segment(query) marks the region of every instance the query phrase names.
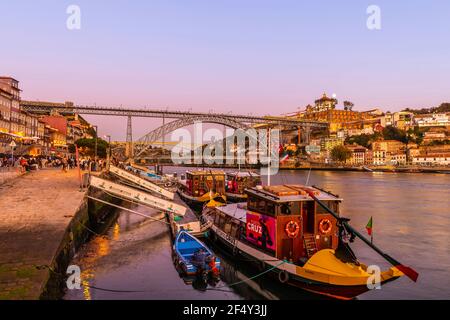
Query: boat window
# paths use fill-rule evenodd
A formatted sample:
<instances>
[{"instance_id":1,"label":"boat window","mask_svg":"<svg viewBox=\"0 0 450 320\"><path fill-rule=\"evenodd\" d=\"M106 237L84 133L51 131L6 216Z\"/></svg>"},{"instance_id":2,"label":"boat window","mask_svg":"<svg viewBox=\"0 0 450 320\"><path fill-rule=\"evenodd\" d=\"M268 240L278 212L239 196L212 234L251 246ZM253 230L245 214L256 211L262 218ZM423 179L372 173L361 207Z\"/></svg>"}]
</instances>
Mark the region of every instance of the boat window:
<instances>
[{"instance_id":1,"label":"boat window","mask_svg":"<svg viewBox=\"0 0 450 320\"><path fill-rule=\"evenodd\" d=\"M266 201L261 199L259 199L257 205L257 211L262 212L260 213L265 213L266 211Z\"/></svg>"},{"instance_id":2,"label":"boat window","mask_svg":"<svg viewBox=\"0 0 450 320\"><path fill-rule=\"evenodd\" d=\"M239 226L235 223L233 223L231 227L231 235L233 238L237 238L237 233Z\"/></svg>"},{"instance_id":3,"label":"boat window","mask_svg":"<svg viewBox=\"0 0 450 320\"><path fill-rule=\"evenodd\" d=\"M251 210L255 210L256 212L257 206L257 198L249 196L248 199L248 209Z\"/></svg>"},{"instance_id":4,"label":"boat window","mask_svg":"<svg viewBox=\"0 0 450 320\"><path fill-rule=\"evenodd\" d=\"M280 213L284 215L288 215L293 214L292 207L292 203L288 202L287 202L280 204Z\"/></svg>"},{"instance_id":5,"label":"boat window","mask_svg":"<svg viewBox=\"0 0 450 320\"><path fill-rule=\"evenodd\" d=\"M275 203L268 201L267 204L267 213L271 215L275 215L275 207L276 209Z\"/></svg>"},{"instance_id":6,"label":"boat window","mask_svg":"<svg viewBox=\"0 0 450 320\"><path fill-rule=\"evenodd\" d=\"M219 225L220 214L216 213L214 219L214 223L215 225Z\"/></svg>"},{"instance_id":7,"label":"boat window","mask_svg":"<svg viewBox=\"0 0 450 320\"><path fill-rule=\"evenodd\" d=\"M232 229L231 222L228 218L227 220L228 220L225 224L223 230L225 233L230 234L231 232L231 227Z\"/></svg>"},{"instance_id":8,"label":"boat window","mask_svg":"<svg viewBox=\"0 0 450 320\"><path fill-rule=\"evenodd\" d=\"M325 214L329 212L325 210L321 205L317 204L316 209L316 213L319 214ZM322 201L326 206L332 209L333 209L333 203L330 201Z\"/></svg>"},{"instance_id":9,"label":"boat window","mask_svg":"<svg viewBox=\"0 0 450 320\"><path fill-rule=\"evenodd\" d=\"M220 214L218 226L220 229L224 229L223 228L225 221L225 217L221 215Z\"/></svg>"}]
</instances>

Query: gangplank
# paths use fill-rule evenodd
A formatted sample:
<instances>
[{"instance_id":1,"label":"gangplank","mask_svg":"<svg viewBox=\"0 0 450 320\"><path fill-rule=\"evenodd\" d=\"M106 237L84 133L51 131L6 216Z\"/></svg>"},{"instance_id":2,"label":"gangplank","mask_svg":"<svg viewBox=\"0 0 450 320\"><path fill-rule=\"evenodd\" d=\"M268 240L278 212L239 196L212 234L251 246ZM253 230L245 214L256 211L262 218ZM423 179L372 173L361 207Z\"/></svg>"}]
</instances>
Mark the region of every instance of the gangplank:
<instances>
[{"instance_id":1,"label":"gangplank","mask_svg":"<svg viewBox=\"0 0 450 320\"><path fill-rule=\"evenodd\" d=\"M183 206L174 202L162 199L145 192L137 190L133 188L121 185L95 176L90 176L90 186L104 191L113 195L117 197L126 199L149 207L179 216L185 216L187 208Z\"/></svg>"},{"instance_id":2,"label":"gangplank","mask_svg":"<svg viewBox=\"0 0 450 320\"><path fill-rule=\"evenodd\" d=\"M174 200L175 193L169 191L145 179L139 177L127 171L121 169L110 164L109 172L134 184L142 188L158 194L170 200Z\"/></svg>"}]
</instances>

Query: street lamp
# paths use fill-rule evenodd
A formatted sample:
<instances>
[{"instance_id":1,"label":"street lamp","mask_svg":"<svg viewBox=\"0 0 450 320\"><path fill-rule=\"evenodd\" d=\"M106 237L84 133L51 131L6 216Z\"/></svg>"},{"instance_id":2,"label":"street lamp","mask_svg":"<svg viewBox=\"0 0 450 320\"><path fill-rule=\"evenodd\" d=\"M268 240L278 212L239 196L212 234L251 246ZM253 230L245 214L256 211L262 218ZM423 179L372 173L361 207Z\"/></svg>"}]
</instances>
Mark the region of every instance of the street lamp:
<instances>
[{"instance_id":1,"label":"street lamp","mask_svg":"<svg viewBox=\"0 0 450 320\"><path fill-rule=\"evenodd\" d=\"M108 147L107 162L107 166L108 170L109 170L111 158L111 135L104 135L104 138L108 138Z\"/></svg>"},{"instance_id":2,"label":"street lamp","mask_svg":"<svg viewBox=\"0 0 450 320\"><path fill-rule=\"evenodd\" d=\"M94 165L95 170L93 171L97 171L97 148L98 132L98 126L96 125L91 126L94 128L95 128L95 142Z\"/></svg>"},{"instance_id":3,"label":"street lamp","mask_svg":"<svg viewBox=\"0 0 450 320\"><path fill-rule=\"evenodd\" d=\"M11 155L12 167L14 167L14 147L16 147L16 142L15 144L14 140L11 140L10 147L11 145Z\"/></svg>"}]
</instances>

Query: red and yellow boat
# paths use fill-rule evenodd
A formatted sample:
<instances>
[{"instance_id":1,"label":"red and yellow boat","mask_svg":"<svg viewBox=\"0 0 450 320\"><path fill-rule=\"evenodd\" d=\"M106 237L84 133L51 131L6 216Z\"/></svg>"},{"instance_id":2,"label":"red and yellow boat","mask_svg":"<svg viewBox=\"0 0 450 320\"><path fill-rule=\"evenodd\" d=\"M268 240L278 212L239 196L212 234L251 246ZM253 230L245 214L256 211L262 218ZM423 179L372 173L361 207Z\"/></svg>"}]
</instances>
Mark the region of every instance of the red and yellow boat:
<instances>
[{"instance_id":1,"label":"red and yellow boat","mask_svg":"<svg viewBox=\"0 0 450 320\"><path fill-rule=\"evenodd\" d=\"M347 219L339 217L339 205L342 199L337 196L318 188L299 185L281 185L250 188L246 190L248 198L246 203L236 203L218 207L208 207L203 210L203 218L212 224L209 234L213 241L233 254L242 256L253 263L261 274L265 271L280 282L319 294L341 299L351 299L369 290L377 284L383 285L406 274L416 281L418 273L402 265L376 247L350 226ZM359 237L392 264L391 268L381 272L378 277L374 276L365 264L359 262L349 245L355 237Z\"/></svg>"},{"instance_id":2,"label":"red and yellow boat","mask_svg":"<svg viewBox=\"0 0 450 320\"><path fill-rule=\"evenodd\" d=\"M187 171L185 175L186 179L178 181L178 193L182 199L184 201L191 207L196 210L201 210L204 205L222 205L226 203L225 186L225 172L218 170L194 170L192 171Z\"/></svg>"}]
</instances>

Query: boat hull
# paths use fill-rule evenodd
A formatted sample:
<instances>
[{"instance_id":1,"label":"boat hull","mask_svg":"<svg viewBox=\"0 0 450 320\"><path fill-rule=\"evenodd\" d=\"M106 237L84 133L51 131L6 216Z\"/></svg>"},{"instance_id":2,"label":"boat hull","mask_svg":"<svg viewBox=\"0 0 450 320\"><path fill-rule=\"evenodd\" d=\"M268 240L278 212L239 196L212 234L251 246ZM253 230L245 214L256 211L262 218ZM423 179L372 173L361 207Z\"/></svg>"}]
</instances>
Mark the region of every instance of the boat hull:
<instances>
[{"instance_id":1,"label":"boat hull","mask_svg":"<svg viewBox=\"0 0 450 320\"><path fill-rule=\"evenodd\" d=\"M198 200L195 198L185 194L185 193L179 190L177 191L181 199L192 209L197 213L200 213L207 201L202 201Z\"/></svg>"},{"instance_id":2,"label":"boat hull","mask_svg":"<svg viewBox=\"0 0 450 320\"><path fill-rule=\"evenodd\" d=\"M210 229L208 236L213 243L219 248L226 251L232 255L235 256L244 258L248 263L256 267L259 273L263 273L266 272L264 276L267 276L278 282L285 285L289 285L316 294L342 300L350 300L370 290L366 285L334 285L327 283L319 282L304 278L296 274L288 272L288 277L280 281L281 275L282 272L285 277L286 271L265 263L257 258L248 253L238 249L238 250L226 239L212 229ZM388 280L381 282L381 285L394 280L399 277L393 277Z\"/></svg>"},{"instance_id":3,"label":"boat hull","mask_svg":"<svg viewBox=\"0 0 450 320\"><path fill-rule=\"evenodd\" d=\"M231 203L235 203L246 202L247 200L247 195L245 194L240 194L228 193L227 191L226 196L227 202Z\"/></svg>"}]
</instances>

